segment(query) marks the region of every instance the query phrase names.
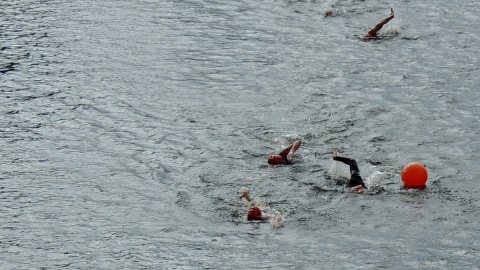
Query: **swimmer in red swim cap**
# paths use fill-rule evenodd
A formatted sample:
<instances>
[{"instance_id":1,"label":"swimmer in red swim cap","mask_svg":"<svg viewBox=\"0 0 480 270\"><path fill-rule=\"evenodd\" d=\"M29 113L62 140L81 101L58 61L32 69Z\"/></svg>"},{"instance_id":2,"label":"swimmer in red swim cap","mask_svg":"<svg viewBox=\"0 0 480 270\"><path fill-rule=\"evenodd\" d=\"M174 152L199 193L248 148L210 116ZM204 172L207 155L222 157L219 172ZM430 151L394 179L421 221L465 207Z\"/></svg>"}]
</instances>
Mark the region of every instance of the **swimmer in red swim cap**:
<instances>
[{"instance_id":1,"label":"swimmer in red swim cap","mask_svg":"<svg viewBox=\"0 0 480 270\"><path fill-rule=\"evenodd\" d=\"M250 207L247 214L247 220L250 221L261 221L266 220L270 221L272 227L274 228L278 228L283 220L281 216L280 215L264 213L258 206L255 205Z\"/></svg>"},{"instance_id":2,"label":"swimmer in red swim cap","mask_svg":"<svg viewBox=\"0 0 480 270\"><path fill-rule=\"evenodd\" d=\"M245 205L251 205L247 213L247 220L250 221L262 221L269 220L273 228L277 228L282 225L281 224L283 220L281 216L276 214L268 214L262 211L260 207L258 202L251 206L252 202L250 199L249 192L248 188L244 187L240 190L240 197Z\"/></svg>"},{"instance_id":3,"label":"swimmer in red swim cap","mask_svg":"<svg viewBox=\"0 0 480 270\"><path fill-rule=\"evenodd\" d=\"M292 144L282 150L276 154L274 154L269 156L267 162L272 165L285 164L283 163L287 164L290 163L290 162L293 157L295 153L301 145L302 143L299 139Z\"/></svg>"}]
</instances>

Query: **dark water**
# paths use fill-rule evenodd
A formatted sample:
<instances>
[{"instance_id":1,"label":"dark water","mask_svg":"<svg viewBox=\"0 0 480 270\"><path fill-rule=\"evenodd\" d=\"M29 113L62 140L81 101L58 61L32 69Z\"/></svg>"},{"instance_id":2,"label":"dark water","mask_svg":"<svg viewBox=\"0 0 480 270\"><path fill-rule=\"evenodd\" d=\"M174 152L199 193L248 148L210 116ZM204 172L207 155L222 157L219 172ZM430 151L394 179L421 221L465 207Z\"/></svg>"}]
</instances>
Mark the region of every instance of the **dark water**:
<instances>
[{"instance_id":1,"label":"dark water","mask_svg":"<svg viewBox=\"0 0 480 270\"><path fill-rule=\"evenodd\" d=\"M382 40L363 42L357 38L389 12L390 5L380 1L73 1L8 0L0 2L0 80L2 105L0 112L0 199L0 269L428 269L479 269L480 202L478 174L480 164L479 85L480 2L476 1L401 1L395 4L396 18L381 30ZM267 211L281 214L285 222L276 230L267 223L248 223L237 193L243 185L262 201ZM371 190L364 194L348 193L339 182L347 168L331 160L331 150L356 158ZM401 189L400 169L411 160L425 163L430 173L426 191ZM304 141L292 166L266 166L266 157L298 138ZM333 9L335 16L323 18L323 11Z\"/></svg>"}]
</instances>

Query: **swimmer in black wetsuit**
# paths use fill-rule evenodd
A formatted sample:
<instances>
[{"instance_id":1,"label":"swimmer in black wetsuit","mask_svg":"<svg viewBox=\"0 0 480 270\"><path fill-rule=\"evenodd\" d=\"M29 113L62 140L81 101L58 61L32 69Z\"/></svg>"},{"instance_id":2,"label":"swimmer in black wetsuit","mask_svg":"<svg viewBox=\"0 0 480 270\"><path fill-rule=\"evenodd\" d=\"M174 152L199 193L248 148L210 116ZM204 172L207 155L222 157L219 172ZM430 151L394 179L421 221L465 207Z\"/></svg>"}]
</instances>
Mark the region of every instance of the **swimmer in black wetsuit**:
<instances>
[{"instance_id":1,"label":"swimmer in black wetsuit","mask_svg":"<svg viewBox=\"0 0 480 270\"><path fill-rule=\"evenodd\" d=\"M349 164L351 177L347 184L348 187L350 187L354 188L354 191L358 191L362 189L358 186L361 186L362 188L366 188L366 187L362 178L360 175L360 171L356 162L356 160L344 157L341 157L337 155L337 151L334 151L332 155L333 159L344 163L348 165Z\"/></svg>"}]
</instances>

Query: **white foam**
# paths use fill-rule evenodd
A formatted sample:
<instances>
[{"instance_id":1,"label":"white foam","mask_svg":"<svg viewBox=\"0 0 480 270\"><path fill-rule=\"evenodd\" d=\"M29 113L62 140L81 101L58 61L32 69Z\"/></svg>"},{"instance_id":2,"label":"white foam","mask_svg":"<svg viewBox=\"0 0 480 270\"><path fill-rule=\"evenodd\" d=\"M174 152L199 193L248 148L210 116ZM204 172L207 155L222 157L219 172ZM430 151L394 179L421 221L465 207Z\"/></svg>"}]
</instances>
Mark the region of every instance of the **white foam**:
<instances>
[{"instance_id":1,"label":"white foam","mask_svg":"<svg viewBox=\"0 0 480 270\"><path fill-rule=\"evenodd\" d=\"M346 165L340 162L336 161L332 161L332 162L328 171L328 173L332 179L336 180L337 182L341 181L346 183L349 179L350 178L350 174L349 167Z\"/></svg>"},{"instance_id":2,"label":"white foam","mask_svg":"<svg viewBox=\"0 0 480 270\"><path fill-rule=\"evenodd\" d=\"M365 181L370 185L381 184L383 177L384 179L385 173L378 171L374 171L371 175L367 177Z\"/></svg>"}]
</instances>

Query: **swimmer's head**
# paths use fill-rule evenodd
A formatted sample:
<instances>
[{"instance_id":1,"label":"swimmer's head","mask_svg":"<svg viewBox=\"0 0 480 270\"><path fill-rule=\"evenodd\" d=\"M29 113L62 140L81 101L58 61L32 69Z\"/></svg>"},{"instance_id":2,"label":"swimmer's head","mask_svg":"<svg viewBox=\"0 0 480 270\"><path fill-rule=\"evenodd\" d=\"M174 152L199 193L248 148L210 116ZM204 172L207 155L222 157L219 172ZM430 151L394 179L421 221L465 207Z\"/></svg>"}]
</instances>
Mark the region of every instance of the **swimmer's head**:
<instances>
[{"instance_id":1,"label":"swimmer's head","mask_svg":"<svg viewBox=\"0 0 480 270\"><path fill-rule=\"evenodd\" d=\"M282 156L281 156L277 154L273 155L270 155L268 158L268 163L272 165L276 165L281 164L283 163L283 159Z\"/></svg>"},{"instance_id":2,"label":"swimmer's head","mask_svg":"<svg viewBox=\"0 0 480 270\"><path fill-rule=\"evenodd\" d=\"M334 9L328 8L324 11L324 14L323 12L324 17L330 17L334 15L333 10Z\"/></svg>"},{"instance_id":3,"label":"swimmer's head","mask_svg":"<svg viewBox=\"0 0 480 270\"><path fill-rule=\"evenodd\" d=\"M260 208L256 206L252 206L248 211L247 218L247 220L262 220L262 214Z\"/></svg>"}]
</instances>

